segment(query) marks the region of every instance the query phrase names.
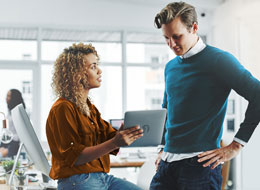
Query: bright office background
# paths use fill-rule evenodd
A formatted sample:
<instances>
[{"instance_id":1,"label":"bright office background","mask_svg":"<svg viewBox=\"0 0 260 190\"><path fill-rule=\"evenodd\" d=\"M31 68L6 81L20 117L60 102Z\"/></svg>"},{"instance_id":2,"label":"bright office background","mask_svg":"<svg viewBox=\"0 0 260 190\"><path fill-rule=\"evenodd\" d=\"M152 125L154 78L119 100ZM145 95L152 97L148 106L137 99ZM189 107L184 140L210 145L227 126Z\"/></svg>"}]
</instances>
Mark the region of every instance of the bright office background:
<instances>
[{"instance_id":1,"label":"bright office background","mask_svg":"<svg viewBox=\"0 0 260 190\"><path fill-rule=\"evenodd\" d=\"M101 59L100 61L102 72L102 86L98 89L94 89L91 93L91 98L102 114L104 119L122 118L126 110L149 109L155 109L161 107L164 88L163 72L165 64L175 56L166 45L160 31L155 28L153 22L154 17L170 0L73 0L14 0L6 1L0 0L0 111L7 112L5 100L8 89L16 88L22 91L30 117L40 140L46 145L45 124L49 109L55 100L50 86L52 74L52 64L63 49L75 42L91 43L96 47ZM260 29L259 16L260 0L188 0L187 2L196 6L198 14L199 28L199 34L207 43L228 51L234 54L241 62L256 78L260 79L259 53ZM253 190L259 189L260 183L257 176L260 168L258 161L260 155L258 145L260 141L260 131L258 128L242 152L232 163L234 189ZM226 119L224 125L224 143L230 143L243 118L247 103L233 91L230 96Z\"/></svg>"}]
</instances>

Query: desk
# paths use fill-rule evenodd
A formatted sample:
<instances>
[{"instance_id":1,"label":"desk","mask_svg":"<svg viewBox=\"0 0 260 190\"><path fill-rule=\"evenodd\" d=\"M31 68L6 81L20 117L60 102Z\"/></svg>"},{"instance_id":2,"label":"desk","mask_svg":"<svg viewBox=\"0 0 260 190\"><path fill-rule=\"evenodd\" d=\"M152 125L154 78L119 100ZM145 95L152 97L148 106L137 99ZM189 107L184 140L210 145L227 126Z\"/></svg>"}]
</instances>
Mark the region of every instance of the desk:
<instances>
[{"instance_id":1,"label":"desk","mask_svg":"<svg viewBox=\"0 0 260 190\"><path fill-rule=\"evenodd\" d=\"M144 161L134 162L125 161L123 162L111 162L110 166L112 167L110 168L117 168L132 167L141 167L144 163Z\"/></svg>"},{"instance_id":2,"label":"desk","mask_svg":"<svg viewBox=\"0 0 260 190\"><path fill-rule=\"evenodd\" d=\"M111 167L109 174L119 178L125 179L131 182L136 184L137 182L139 171L143 165L144 165L145 161L144 159L139 160L135 159L134 160L128 159L130 160L124 159L119 159L115 160L112 160L110 164L110 169Z\"/></svg>"},{"instance_id":3,"label":"desk","mask_svg":"<svg viewBox=\"0 0 260 190\"><path fill-rule=\"evenodd\" d=\"M10 190L10 187L8 185L4 184L0 184L0 189L3 190Z\"/></svg>"},{"instance_id":4,"label":"desk","mask_svg":"<svg viewBox=\"0 0 260 190\"><path fill-rule=\"evenodd\" d=\"M28 186L25 186L29 189L32 189L37 190L38 189L42 189L39 184L40 183L34 182L30 182ZM11 189L9 185L5 184L0 184L0 190L10 190Z\"/></svg>"},{"instance_id":5,"label":"desk","mask_svg":"<svg viewBox=\"0 0 260 190\"><path fill-rule=\"evenodd\" d=\"M43 189L43 186L42 188L40 182L29 182L28 185L22 187L27 187L28 190L39 190ZM0 190L9 190L14 189L14 188L13 184L11 187L13 188L10 188L10 186L6 184L0 184Z\"/></svg>"}]
</instances>

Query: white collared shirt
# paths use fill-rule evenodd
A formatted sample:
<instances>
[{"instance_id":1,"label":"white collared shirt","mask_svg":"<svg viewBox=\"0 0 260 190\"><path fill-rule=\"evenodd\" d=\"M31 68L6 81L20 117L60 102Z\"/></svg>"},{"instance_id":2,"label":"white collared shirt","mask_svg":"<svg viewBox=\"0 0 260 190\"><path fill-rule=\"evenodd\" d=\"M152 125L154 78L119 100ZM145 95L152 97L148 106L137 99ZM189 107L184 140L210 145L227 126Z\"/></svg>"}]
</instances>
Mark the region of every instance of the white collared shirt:
<instances>
[{"instance_id":1,"label":"white collared shirt","mask_svg":"<svg viewBox=\"0 0 260 190\"><path fill-rule=\"evenodd\" d=\"M199 38L199 39L195 45L187 52L183 55L179 57L184 58L188 58L202 51L206 46L206 45L200 37Z\"/></svg>"}]
</instances>

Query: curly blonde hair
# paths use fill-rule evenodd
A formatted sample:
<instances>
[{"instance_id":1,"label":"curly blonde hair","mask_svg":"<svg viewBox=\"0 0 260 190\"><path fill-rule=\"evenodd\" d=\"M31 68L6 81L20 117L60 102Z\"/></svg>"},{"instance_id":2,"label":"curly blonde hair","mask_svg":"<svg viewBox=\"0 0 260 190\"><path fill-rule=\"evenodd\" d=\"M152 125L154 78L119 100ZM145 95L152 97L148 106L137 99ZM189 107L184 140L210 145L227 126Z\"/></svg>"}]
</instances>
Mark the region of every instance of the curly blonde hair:
<instances>
[{"instance_id":1,"label":"curly blonde hair","mask_svg":"<svg viewBox=\"0 0 260 190\"><path fill-rule=\"evenodd\" d=\"M99 57L95 48L90 44L86 44L80 43L74 44L68 48L65 48L63 52L62 52L54 63L54 71L52 79L52 87L56 95L56 96L64 98L76 104L76 105L83 114L89 115L89 108L87 104L87 100L84 100L82 96L82 91L88 87L88 78L86 70L86 64L84 60L85 56L92 53L97 56L98 61Z\"/></svg>"}]
</instances>

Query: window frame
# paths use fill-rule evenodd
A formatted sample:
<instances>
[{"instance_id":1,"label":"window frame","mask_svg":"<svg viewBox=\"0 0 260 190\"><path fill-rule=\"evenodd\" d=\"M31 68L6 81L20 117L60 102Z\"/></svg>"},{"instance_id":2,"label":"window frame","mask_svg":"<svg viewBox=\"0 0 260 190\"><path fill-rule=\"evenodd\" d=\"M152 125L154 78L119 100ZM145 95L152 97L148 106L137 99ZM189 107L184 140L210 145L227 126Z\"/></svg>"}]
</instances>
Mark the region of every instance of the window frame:
<instances>
[{"instance_id":1,"label":"window frame","mask_svg":"<svg viewBox=\"0 0 260 190\"><path fill-rule=\"evenodd\" d=\"M32 83L33 87L32 96L32 112L31 119L34 126L35 130L39 137L41 141L44 139L45 133L43 135L42 128L45 125L42 123L41 112L42 96L44 96L41 91L42 78L41 75L41 66L46 64L49 65L53 64L53 61L45 60L42 59L42 42L46 40L46 36L43 32L48 29L49 30L50 28L36 27L36 34L34 29L34 37L30 39L14 39L17 40L25 41L27 40L36 41L37 45L36 46L37 57L36 60L0 60L0 69L13 69L18 70L27 69L32 70ZM118 39L114 41L93 41L92 43L96 42L109 43L113 42L121 44L121 61L116 63L108 62L103 62L99 63L104 67L115 66L121 67L122 73L121 80L122 78L122 108L121 119L127 108L127 73L127 68L130 67L164 67L165 63L160 64L150 63L128 63L126 59L127 43L127 37L128 33L132 35L133 31L119 30L113 32L120 32L121 38L118 42ZM142 34L160 35L159 33L147 32L142 31L138 31L135 33ZM142 43L155 44L162 44L166 45L162 37L162 42L149 42L145 41ZM112 32L108 30L103 32ZM22 29L26 30L26 27L22 28ZM100 32L100 29L95 31ZM1 40L6 40L0 37ZM27 30L31 29L29 26ZM8 39L11 39L10 35ZM138 43L141 43L139 39ZM52 28L54 30L57 28ZM128 43L133 43L132 41ZM86 32L88 31L86 28ZM65 30L67 29L63 28Z\"/></svg>"}]
</instances>

